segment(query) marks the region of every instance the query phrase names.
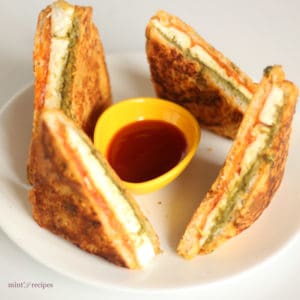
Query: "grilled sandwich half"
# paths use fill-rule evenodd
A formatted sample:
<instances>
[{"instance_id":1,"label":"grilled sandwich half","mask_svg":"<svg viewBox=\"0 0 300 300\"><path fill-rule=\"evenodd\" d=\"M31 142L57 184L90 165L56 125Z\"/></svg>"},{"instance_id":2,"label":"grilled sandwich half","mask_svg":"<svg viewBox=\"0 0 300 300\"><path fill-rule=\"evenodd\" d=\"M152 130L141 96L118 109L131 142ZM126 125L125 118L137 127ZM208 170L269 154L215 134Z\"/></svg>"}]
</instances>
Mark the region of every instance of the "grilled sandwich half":
<instances>
[{"instance_id":1,"label":"grilled sandwich half","mask_svg":"<svg viewBox=\"0 0 300 300\"><path fill-rule=\"evenodd\" d=\"M256 84L234 64L221 53L210 45L188 25L178 18L164 11L158 11L156 15L151 18L146 28L146 51L151 73L152 80L156 92L159 97L173 101L180 104L190 110L202 125L220 135L234 138L247 107L256 88Z\"/></svg>"},{"instance_id":2,"label":"grilled sandwich half","mask_svg":"<svg viewBox=\"0 0 300 300\"><path fill-rule=\"evenodd\" d=\"M215 181L191 219L177 248L178 253L186 258L192 258L196 255L210 253L227 240L250 226L261 214L268 205L281 182L285 167L286 158L288 154L289 140L291 129L291 125L297 99L298 90L292 83L285 80L283 71L280 66L265 68L264 76L247 110L232 147L228 154L224 165Z\"/></svg>"},{"instance_id":3,"label":"grilled sandwich half","mask_svg":"<svg viewBox=\"0 0 300 300\"><path fill-rule=\"evenodd\" d=\"M33 57L35 82L34 83L34 115L32 135L33 140L35 136L35 128L40 114L43 109L56 108L60 109L91 137L97 118L105 108L111 104L111 91L109 77L105 61L105 56L98 30L92 20L92 7L73 6L64 1L60 0L50 5L40 12L38 19L34 43L34 52ZM31 148L28 164L28 178L30 182L35 165L34 158L34 149Z\"/></svg>"},{"instance_id":4,"label":"grilled sandwich half","mask_svg":"<svg viewBox=\"0 0 300 300\"><path fill-rule=\"evenodd\" d=\"M70 241L84 250L102 257L118 265L132 269L138 269L144 267L160 250L158 238L150 224L135 201L123 187L120 180L101 155L94 147L90 140L82 130L60 110L46 110L40 115L36 130L36 137L33 142L36 150L36 158L38 162L33 178L33 187L30 193L30 200L32 204L34 218L39 225Z\"/></svg>"},{"instance_id":5,"label":"grilled sandwich half","mask_svg":"<svg viewBox=\"0 0 300 300\"><path fill-rule=\"evenodd\" d=\"M75 6L71 5L64 1L59 0L46 8L39 14L34 44L34 66L35 82L34 91L35 95L34 104L34 118L36 120L42 108L60 108L84 130L89 135L91 135L97 118L103 109L105 109L111 102L111 92L109 78L106 66L104 52L98 31L92 19L92 7Z\"/></svg>"}]
</instances>

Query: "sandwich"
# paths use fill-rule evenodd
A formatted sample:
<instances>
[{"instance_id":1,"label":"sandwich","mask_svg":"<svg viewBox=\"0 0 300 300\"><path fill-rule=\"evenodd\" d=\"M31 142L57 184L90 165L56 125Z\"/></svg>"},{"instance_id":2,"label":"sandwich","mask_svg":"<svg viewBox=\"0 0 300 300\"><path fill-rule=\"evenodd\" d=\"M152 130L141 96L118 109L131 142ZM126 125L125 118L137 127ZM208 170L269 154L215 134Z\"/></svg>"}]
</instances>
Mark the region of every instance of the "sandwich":
<instances>
[{"instance_id":1,"label":"sandwich","mask_svg":"<svg viewBox=\"0 0 300 300\"><path fill-rule=\"evenodd\" d=\"M133 269L143 268L160 250L158 238L149 222L142 212L137 203L124 188L119 178L101 155L94 147L87 135L70 119L61 110L53 109L42 111L36 129L36 137L33 141L38 162L32 181L33 186L30 195L34 219L39 225L68 240L86 251L100 256L117 265Z\"/></svg>"},{"instance_id":2,"label":"sandwich","mask_svg":"<svg viewBox=\"0 0 300 300\"><path fill-rule=\"evenodd\" d=\"M59 108L92 138L96 120L103 110L111 104L111 93L110 82L105 60L105 56L99 33L92 20L92 7L74 6L60 0L48 6L39 14L34 42L33 64L34 74L34 105L32 139L34 139L36 125L42 109ZM28 164L28 177L29 181L34 168L34 149L31 148Z\"/></svg>"},{"instance_id":3,"label":"sandwich","mask_svg":"<svg viewBox=\"0 0 300 300\"><path fill-rule=\"evenodd\" d=\"M35 77L34 92L34 120L36 121L40 112L44 108L60 108L73 120L89 135L91 136L96 121L99 115L107 106L111 104L111 92L109 78L105 61L104 52L98 30L93 22L91 7L73 6L64 1L60 0L45 8L39 15L34 43L34 73Z\"/></svg>"},{"instance_id":4,"label":"sandwich","mask_svg":"<svg viewBox=\"0 0 300 300\"><path fill-rule=\"evenodd\" d=\"M177 252L185 258L189 259L199 254L206 254L213 251L227 240L235 236L250 226L262 213L269 204L274 194L280 185L284 172L288 151L292 120L297 100L298 91L294 84L286 80L281 66L273 66L265 69L263 77L249 105L231 149L228 154L225 162L216 179L192 217L178 245Z\"/></svg>"},{"instance_id":5,"label":"sandwich","mask_svg":"<svg viewBox=\"0 0 300 300\"><path fill-rule=\"evenodd\" d=\"M256 84L232 62L209 44L188 25L175 16L171 15L164 11L159 11L149 21L146 28L146 52L153 84L158 97L173 101L187 108L197 119L202 126L222 136L231 138L235 137L241 121L256 88Z\"/></svg>"}]
</instances>

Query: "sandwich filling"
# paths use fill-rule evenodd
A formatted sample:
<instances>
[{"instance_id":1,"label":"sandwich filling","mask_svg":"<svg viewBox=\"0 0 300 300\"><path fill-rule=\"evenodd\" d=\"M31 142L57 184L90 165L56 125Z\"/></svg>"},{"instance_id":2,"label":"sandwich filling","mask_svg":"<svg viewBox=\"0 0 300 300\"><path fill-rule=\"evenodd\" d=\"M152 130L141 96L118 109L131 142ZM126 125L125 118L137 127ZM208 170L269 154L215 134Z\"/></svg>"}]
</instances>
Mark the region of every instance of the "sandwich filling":
<instances>
[{"instance_id":1,"label":"sandwich filling","mask_svg":"<svg viewBox=\"0 0 300 300\"><path fill-rule=\"evenodd\" d=\"M128 235L127 239L133 243L136 257L141 266L146 265L155 255L155 251L151 240L147 234L146 230L143 226L143 221L140 220L136 214L134 208L124 194L122 188L109 174L104 160L102 160L88 144L83 136L79 133L77 128L69 126L66 129L66 142L71 148L78 161L82 164L82 168L87 172L83 179L83 183L89 190L95 187L101 196L106 205L116 218L122 225Z\"/></svg>"},{"instance_id":2,"label":"sandwich filling","mask_svg":"<svg viewBox=\"0 0 300 300\"><path fill-rule=\"evenodd\" d=\"M235 213L239 211L243 206L243 202L249 193L258 175L258 170L262 163L272 164L273 162L272 158L266 153L276 135L279 125L284 103L284 95L283 90L275 86L271 91L267 98L263 108L258 118L258 122L251 131L251 137L253 138L253 142L249 144L244 153L243 157L238 165L239 170L235 172L235 174L228 184L227 190L230 192L224 194L207 218L203 227L199 231L201 235L201 238L199 242L201 247L209 243L217 236L222 233L222 231L226 224L230 223L231 218L233 218Z\"/></svg>"},{"instance_id":3,"label":"sandwich filling","mask_svg":"<svg viewBox=\"0 0 300 300\"><path fill-rule=\"evenodd\" d=\"M71 71L69 66L72 55L72 50L76 42L76 28L74 20L74 6L70 5L63 1L57 1L52 4L51 19L51 44L48 74L45 96L45 100L44 104L45 108L62 108L67 114L67 110L64 92L67 88L71 80Z\"/></svg>"},{"instance_id":4,"label":"sandwich filling","mask_svg":"<svg viewBox=\"0 0 300 300\"><path fill-rule=\"evenodd\" d=\"M192 42L190 37L188 35L174 27L165 25L157 19L153 19L152 22L153 26L160 34L165 39L170 43L177 48L181 50L184 56L195 61L201 65L203 70L209 73L216 84L222 85L222 89L227 93L233 96L238 104L245 110L249 102L252 97L252 93L243 85L236 80L233 76L229 76L224 68L221 67L218 63L204 48L199 45L192 46Z\"/></svg>"}]
</instances>

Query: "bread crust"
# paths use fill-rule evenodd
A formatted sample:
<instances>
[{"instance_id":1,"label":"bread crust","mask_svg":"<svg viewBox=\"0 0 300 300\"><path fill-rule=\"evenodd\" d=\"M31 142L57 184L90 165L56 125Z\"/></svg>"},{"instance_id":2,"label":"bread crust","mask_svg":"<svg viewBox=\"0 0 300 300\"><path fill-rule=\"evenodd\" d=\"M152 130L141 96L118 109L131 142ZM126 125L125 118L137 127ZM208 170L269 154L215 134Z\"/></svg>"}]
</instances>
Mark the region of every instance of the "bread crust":
<instances>
[{"instance_id":1,"label":"bread crust","mask_svg":"<svg viewBox=\"0 0 300 300\"><path fill-rule=\"evenodd\" d=\"M39 15L37 23L37 27L34 40L33 59L34 85L34 111L33 132L34 132L37 119L41 112L44 106L44 101L46 90L47 81L48 73L48 67L50 58L51 46L51 5L42 10Z\"/></svg>"},{"instance_id":2,"label":"bread crust","mask_svg":"<svg viewBox=\"0 0 300 300\"><path fill-rule=\"evenodd\" d=\"M72 78L68 93L72 101L68 115L91 137L97 118L101 112L111 104L111 94L110 81L105 60L105 55L100 35L93 21L92 11L92 7L74 6L73 27L76 27L76 41L73 47L74 57L72 64ZM51 48L51 14L52 8L49 6L39 14L34 44L34 53L33 57L35 82L34 91L34 109L35 121L44 107L45 93L49 69L49 63Z\"/></svg>"},{"instance_id":3,"label":"bread crust","mask_svg":"<svg viewBox=\"0 0 300 300\"><path fill-rule=\"evenodd\" d=\"M185 258L192 258L198 254L206 254L213 251L228 239L235 236L253 224L269 204L274 194L280 185L284 172L288 151L292 119L294 114L298 91L296 87L290 82L284 80L284 75L282 69L278 66L274 66L264 77L258 88L241 124L235 141L230 151L227 156L224 166L220 171L217 178L195 212L188 225L178 245L177 252ZM201 246L199 241L202 237L202 231L210 215L224 194L229 195L232 179L240 170L243 157L247 147L253 142L252 138L257 124L260 124L258 119L264 105L264 102L275 85L284 91L284 105L278 125L278 129L269 146L260 155L259 166L252 182L248 189L242 193L240 197L242 205L233 209L230 216L225 222L220 233L215 236L207 243ZM237 189L242 189L242 186L238 186Z\"/></svg>"},{"instance_id":4,"label":"bread crust","mask_svg":"<svg viewBox=\"0 0 300 300\"><path fill-rule=\"evenodd\" d=\"M74 45L71 50L73 59L69 72L71 72L70 82L65 88L65 92L70 102L67 109L63 109L67 116L71 118L79 127L83 129L88 136L92 138L95 125L98 117L112 102L110 82L109 76L105 60L105 55L100 36L98 30L93 22L92 7L74 6L74 10L73 25L76 29L76 40ZM51 49L51 17L52 7L48 6L43 10L39 14L34 42L33 62L34 76L34 112L32 134L32 141L35 137L35 130L38 119L44 107L49 69L49 64ZM30 145L27 167L28 181L32 182L31 178L36 164L35 159L35 150ZM67 3L61 0L61 5L66 4Z\"/></svg>"},{"instance_id":5,"label":"bread crust","mask_svg":"<svg viewBox=\"0 0 300 300\"><path fill-rule=\"evenodd\" d=\"M108 206L100 190L92 187L90 181L88 185L82 176L81 169L65 141L65 126L74 126L71 121L66 118L61 111L48 111L40 116L37 128L37 135L34 141L35 152L38 163L33 181L33 187L29 195L32 206L32 211L34 219L41 227L45 228L71 242L86 251L100 256L117 265L133 269L142 268L135 254L135 245L132 237L128 235L124 227ZM150 224L135 203L135 212L140 219L155 248L155 253L159 253L159 241ZM54 130L47 120L48 114L55 114L56 122ZM116 183L121 184L118 178L107 165L107 171ZM93 150L93 146L86 136L86 141ZM124 189L124 194L129 200L130 196ZM131 199L132 204L135 201Z\"/></svg>"},{"instance_id":6,"label":"bread crust","mask_svg":"<svg viewBox=\"0 0 300 300\"><path fill-rule=\"evenodd\" d=\"M70 115L75 122L86 132L88 136L92 137L94 128L99 115L111 104L111 93L110 82L106 64L104 51L99 32L93 22L92 15L92 7L87 7L75 6L75 22L79 24L77 33L78 37L73 51L75 52L75 59L72 70L73 78L70 92L71 94L72 103Z\"/></svg>"},{"instance_id":7,"label":"bread crust","mask_svg":"<svg viewBox=\"0 0 300 300\"><path fill-rule=\"evenodd\" d=\"M160 10L156 15L151 18L146 29L146 51L151 73L152 81L156 92L159 97L173 101L187 108L198 120L202 126L220 135L231 138L234 138L244 114L245 108L238 104L236 100L223 88L219 84L206 67L194 59L173 43L169 41L155 28L154 21L158 21L165 26L173 28L185 34L190 39L191 46L199 46L203 49L221 66L228 76L232 77L252 95L255 90L256 86L248 76L243 72L221 53L212 47L189 26L178 18Z\"/></svg>"}]
</instances>

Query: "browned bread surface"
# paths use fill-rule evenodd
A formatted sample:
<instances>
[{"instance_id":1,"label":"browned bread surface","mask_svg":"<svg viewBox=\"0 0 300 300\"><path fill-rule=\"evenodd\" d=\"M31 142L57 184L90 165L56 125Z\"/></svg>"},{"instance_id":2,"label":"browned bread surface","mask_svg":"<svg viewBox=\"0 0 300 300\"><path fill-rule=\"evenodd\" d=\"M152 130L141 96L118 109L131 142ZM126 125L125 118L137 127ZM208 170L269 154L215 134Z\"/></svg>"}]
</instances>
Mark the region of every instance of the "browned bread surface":
<instances>
[{"instance_id":1,"label":"browned bread surface","mask_svg":"<svg viewBox=\"0 0 300 300\"><path fill-rule=\"evenodd\" d=\"M158 21L165 26L169 28L174 28L187 36L190 41L191 46L199 46L207 52L212 58L224 71L229 76L234 79L248 91L249 95L252 96L256 86L248 76L244 73L220 52L213 48L188 25L178 18L160 10L156 15L151 18L146 29L146 51L150 68L152 79L156 93L159 97L173 101L180 104L190 110L197 119L201 125L223 136L234 138L244 114L246 106L240 105L238 97L233 97L228 87L224 87L219 81L213 72L206 67L203 63L196 60L188 52L181 48L173 41L168 40L155 26L153 22Z\"/></svg>"},{"instance_id":2,"label":"browned bread surface","mask_svg":"<svg viewBox=\"0 0 300 300\"><path fill-rule=\"evenodd\" d=\"M102 257L120 266L134 269L142 267L135 254L135 240L127 231L108 204L111 199L105 199L100 189L94 186L82 163L84 157L78 158L68 144L65 127L70 126L76 127L61 111L47 111L41 114L37 127L37 135L34 141L35 156L38 162L33 178L33 187L30 193L30 200L32 204L33 216L39 225L70 241L84 250ZM152 227L131 196L126 190L122 191L135 210L137 216L155 248L155 253L159 253L159 241ZM117 185L121 185L120 180L107 164L106 167L107 176L111 176ZM96 152L88 138L83 137L101 161L101 155Z\"/></svg>"},{"instance_id":3,"label":"browned bread surface","mask_svg":"<svg viewBox=\"0 0 300 300\"><path fill-rule=\"evenodd\" d=\"M66 114L73 119L90 137L92 137L95 124L101 112L111 104L111 94L110 83L106 64L104 51L98 30L93 22L92 15L92 8L88 7L75 6L75 18L77 26L77 40L73 50L74 62L71 69L73 78L68 92L71 104L70 112Z\"/></svg>"},{"instance_id":4,"label":"browned bread surface","mask_svg":"<svg viewBox=\"0 0 300 300\"><path fill-rule=\"evenodd\" d=\"M292 83L285 80L283 72L279 66L267 69L265 75L258 88L241 124L235 141L217 178L194 214L188 225L180 242L177 250L179 254L186 258L192 258L196 255L209 253L213 251L224 242L250 226L261 214L268 205L281 182L284 172L286 159L288 154L289 140L291 129L291 124L295 109L297 98L297 89ZM271 127L272 136L269 146L262 149L258 156L253 168L256 168L252 177L247 178L251 183L244 186L245 182L241 182L238 186L232 186L233 179L241 173L242 164L242 160L247 149L254 142L255 132L263 122L259 119L265 104L265 102L274 87L277 87L283 91L284 95L284 105L281 111L279 119L276 124ZM226 203L230 203L230 199L228 195L235 195L233 192L234 188L238 199L242 200L239 205L233 206L229 209L227 218L219 220L215 217L214 222L221 224L220 229L206 242L200 246L200 241L203 236L203 229L210 216L221 200L225 195ZM218 211L222 214L222 209Z\"/></svg>"},{"instance_id":5,"label":"browned bread surface","mask_svg":"<svg viewBox=\"0 0 300 300\"><path fill-rule=\"evenodd\" d=\"M91 7L75 6L73 19L72 42L72 46L69 55L69 60L66 65L64 75L67 81L62 90L64 104L60 108L86 132L88 136L92 137L95 124L99 116L111 103L111 91L109 75L107 70L104 51L99 33L93 21ZM34 42L33 65L35 82L34 83L34 115L32 135L32 139L34 139L35 133L35 127L41 112L44 108L46 92L47 82L49 75L49 64L51 48L51 17L52 7L48 6L39 14ZM30 183L32 174L34 171L34 150L30 147L28 163L28 177ZM61 5L70 5L63 1L60 1Z\"/></svg>"}]
</instances>

